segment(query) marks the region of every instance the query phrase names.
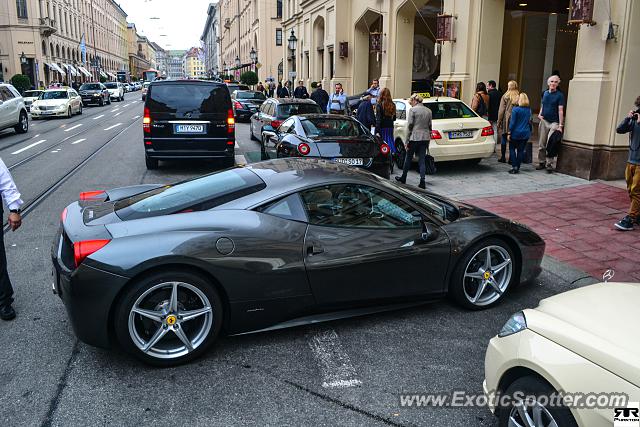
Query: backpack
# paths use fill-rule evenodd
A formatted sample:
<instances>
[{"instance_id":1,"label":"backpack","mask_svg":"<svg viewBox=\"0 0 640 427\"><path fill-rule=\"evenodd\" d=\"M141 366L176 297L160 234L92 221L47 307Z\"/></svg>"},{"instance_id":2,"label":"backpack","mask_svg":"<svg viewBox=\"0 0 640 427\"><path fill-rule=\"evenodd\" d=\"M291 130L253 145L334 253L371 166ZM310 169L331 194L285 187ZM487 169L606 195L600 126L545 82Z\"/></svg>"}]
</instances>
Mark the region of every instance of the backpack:
<instances>
[{"instance_id":1,"label":"backpack","mask_svg":"<svg viewBox=\"0 0 640 427\"><path fill-rule=\"evenodd\" d=\"M487 107L485 103L484 99L482 95L478 95L479 97L479 101L476 112L477 112L478 115L482 116L486 116L488 111L487 112Z\"/></svg>"},{"instance_id":2,"label":"backpack","mask_svg":"<svg viewBox=\"0 0 640 427\"><path fill-rule=\"evenodd\" d=\"M557 156L559 152L562 140L563 134L559 130L555 130L549 135L546 150L546 156L552 158Z\"/></svg>"}]
</instances>

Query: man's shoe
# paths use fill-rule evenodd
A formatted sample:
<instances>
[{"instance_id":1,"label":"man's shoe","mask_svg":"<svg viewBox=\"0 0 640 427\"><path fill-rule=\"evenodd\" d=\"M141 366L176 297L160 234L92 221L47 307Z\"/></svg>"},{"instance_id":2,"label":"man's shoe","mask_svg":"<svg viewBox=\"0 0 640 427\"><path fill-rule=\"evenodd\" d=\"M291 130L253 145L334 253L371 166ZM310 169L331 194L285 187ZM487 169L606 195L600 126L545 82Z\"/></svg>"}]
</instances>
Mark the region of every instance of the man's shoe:
<instances>
[{"instance_id":1,"label":"man's shoe","mask_svg":"<svg viewBox=\"0 0 640 427\"><path fill-rule=\"evenodd\" d=\"M515 174L518 172L514 169L512 169L507 172L510 174Z\"/></svg>"},{"instance_id":2,"label":"man's shoe","mask_svg":"<svg viewBox=\"0 0 640 427\"><path fill-rule=\"evenodd\" d=\"M555 171L551 168L547 168L546 171L548 174L551 174Z\"/></svg>"},{"instance_id":3,"label":"man's shoe","mask_svg":"<svg viewBox=\"0 0 640 427\"><path fill-rule=\"evenodd\" d=\"M618 222L614 224L617 229L624 231L630 231L634 229L633 220L631 216L628 215Z\"/></svg>"},{"instance_id":4,"label":"man's shoe","mask_svg":"<svg viewBox=\"0 0 640 427\"><path fill-rule=\"evenodd\" d=\"M16 313L12 306L10 305L6 305L2 307L0 307L0 319L7 321L14 319L16 317Z\"/></svg>"},{"instance_id":5,"label":"man's shoe","mask_svg":"<svg viewBox=\"0 0 640 427\"><path fill-rule=\"evenodd\" d=\"M423 180L421 180L418 186L419 188L424 189L426 188L425 181Z\"/></svg>"},{"instance_id":6,"label":"man's shoe","mask_svg":"<svg viewBox=\"0 0 640 427\"><path fill-rule=\"evenodd\" d=\"M506 163L506 159L503 157L502 157L498 159L498 162L502 163Z\"/></svg>"},{"instance_id":7,"label":"man's shoe","mask_svg":"<svg viewBox=\"0 0 640 427\"><path fill-rule=\"evenodd\" d=\"M546 169L546 165L544 163L540 163L535 169L537 170L541 170Z\"/></svg>"},{"instance_id":8,"label":"man's shoe","mask_svg":"<svg viewBox=\"0 0 640 427\"><path fill-rule=\"evenodd\" d=\"M406 183L406 178L401 176L395 176L395 180L404 184Z\"/></svg>"}]
</instances>

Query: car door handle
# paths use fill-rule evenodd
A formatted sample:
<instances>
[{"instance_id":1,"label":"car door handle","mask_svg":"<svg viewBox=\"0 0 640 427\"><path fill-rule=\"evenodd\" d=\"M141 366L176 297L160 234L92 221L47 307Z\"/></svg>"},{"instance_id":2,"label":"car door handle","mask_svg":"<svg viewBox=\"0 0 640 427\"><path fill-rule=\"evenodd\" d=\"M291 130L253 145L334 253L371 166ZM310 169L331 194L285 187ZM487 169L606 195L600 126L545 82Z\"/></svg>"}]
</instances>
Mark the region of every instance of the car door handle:
<instances>
[{"instance_id":1,"label":"car door handle","mask_svg":"<svg viewBox=\"0 0 640 427\"><path fill-rule=\"evenodd\" d=\"M316 255L324 253L324 249L321 246L317 245L311 245L307 247L307 255L310 256Z\"/></svg>"}]
</instances>

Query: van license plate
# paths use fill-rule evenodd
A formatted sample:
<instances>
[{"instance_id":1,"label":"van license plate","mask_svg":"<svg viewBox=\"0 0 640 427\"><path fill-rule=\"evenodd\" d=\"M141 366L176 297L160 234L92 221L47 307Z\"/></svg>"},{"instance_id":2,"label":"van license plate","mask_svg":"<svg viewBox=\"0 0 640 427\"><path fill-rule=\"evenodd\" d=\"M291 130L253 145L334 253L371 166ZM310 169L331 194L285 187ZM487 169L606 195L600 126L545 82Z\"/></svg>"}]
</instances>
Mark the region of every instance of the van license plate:
<instances>
[{"instance_id":1,"label":"van license plate","mask_svg":"<svg viewBox=\"0 0 640 427\"><path fill-rule=\"evenodd\" d=\"M174 133L179 134L187 133L192 134L199 134L204 133L204 125L200 124L201 125L184 125L180 124L182 125L175 125L174 129Z\"/></svg>"}]
</instances>

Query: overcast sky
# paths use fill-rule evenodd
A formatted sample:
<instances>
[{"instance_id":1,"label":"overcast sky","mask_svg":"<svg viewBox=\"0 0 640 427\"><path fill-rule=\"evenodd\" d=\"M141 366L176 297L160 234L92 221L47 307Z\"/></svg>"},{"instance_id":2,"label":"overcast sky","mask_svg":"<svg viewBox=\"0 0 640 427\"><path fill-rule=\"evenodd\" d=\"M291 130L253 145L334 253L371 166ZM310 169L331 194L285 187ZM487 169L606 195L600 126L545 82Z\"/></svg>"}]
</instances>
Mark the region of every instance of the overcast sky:
<instances>
[{"instance_id":1,"label":"overcast sky","mask_svg":"<svg viewBox=\"0 0 640 427\"><path fill-rule=\"evenodd\" d=\"M116 0L127 14L128 23L135 23L138 33L147 37L165 49L172 50L180 49L185 50L194 46L200 46L200 40L206 20L208 5L216 1L206 0ZM160 19L150 19L156 17Z\"/></svg>"}]
</instances>

